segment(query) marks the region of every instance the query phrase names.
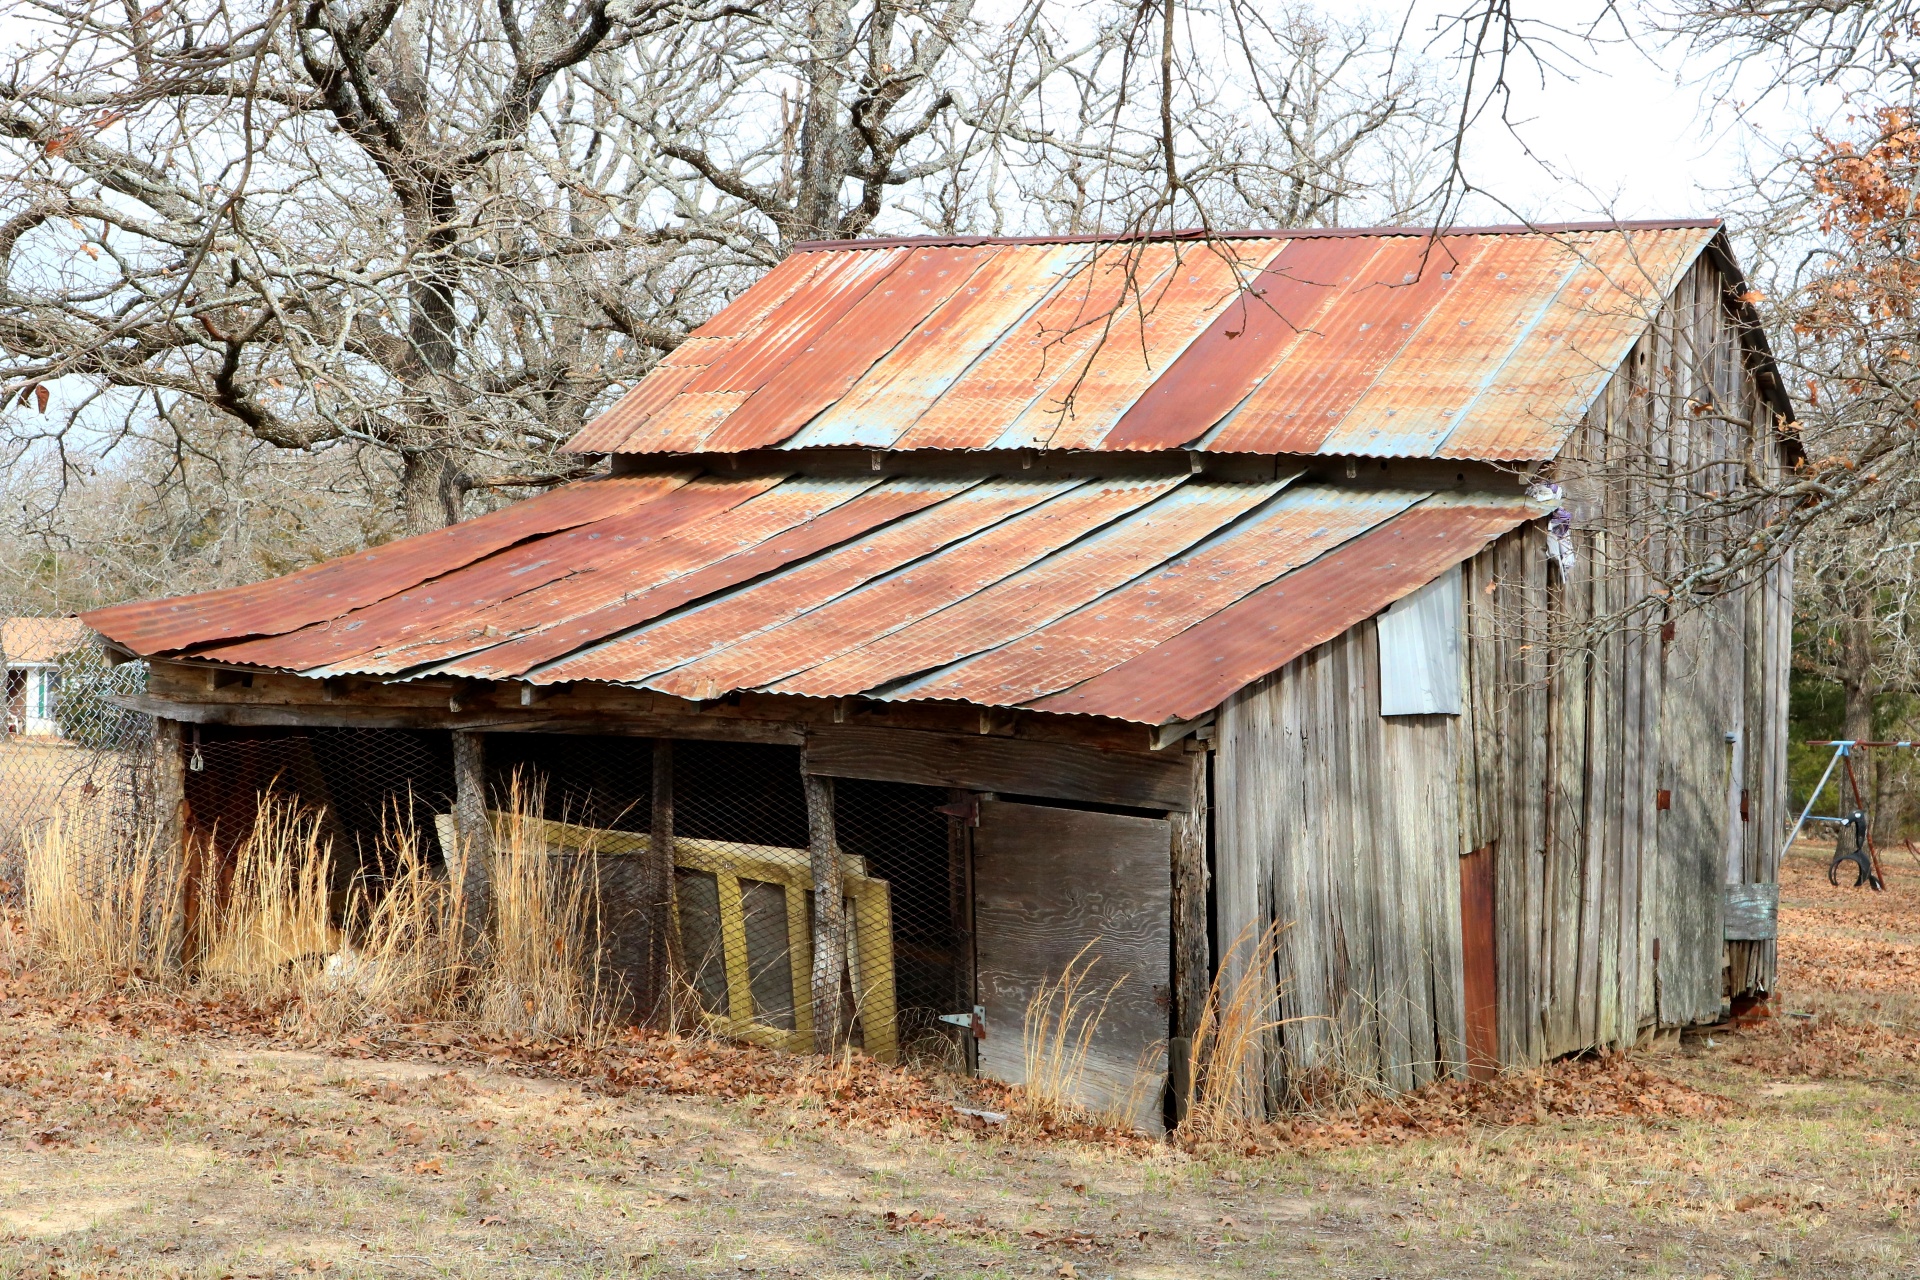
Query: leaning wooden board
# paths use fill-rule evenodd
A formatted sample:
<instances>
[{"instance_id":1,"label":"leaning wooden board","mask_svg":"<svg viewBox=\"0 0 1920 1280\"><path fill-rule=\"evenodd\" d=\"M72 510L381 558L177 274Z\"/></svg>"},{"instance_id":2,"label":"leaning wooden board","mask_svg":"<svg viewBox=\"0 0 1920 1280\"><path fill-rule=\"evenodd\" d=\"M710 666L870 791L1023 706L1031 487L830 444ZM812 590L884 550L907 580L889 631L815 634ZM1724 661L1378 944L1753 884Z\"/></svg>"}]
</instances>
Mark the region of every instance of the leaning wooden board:
<instances>
[{"instance_id":1,"label":"leaning wooden board","mask_svg":"<svg viewBox=\"0 0 1920 1280\"><path fill-rule=\"evenodd\" d=\"M1104 1004L1088 1050L1076 1100L1098 1110L1126 1113L1133 1123L1152 1132L1161 1130L1170 1006L1171 823L1161 819L984 800L974 841L976 965L980 1003L985 1007L987 1033L979 1054L981 1073L1013 1084L1024 1083L1028 1072L1022 1032L1029 1002L1042 982L1056 982L1084 948L1094 961L1087 985L1094 1009Z\"/></svg>"}]
</instances>

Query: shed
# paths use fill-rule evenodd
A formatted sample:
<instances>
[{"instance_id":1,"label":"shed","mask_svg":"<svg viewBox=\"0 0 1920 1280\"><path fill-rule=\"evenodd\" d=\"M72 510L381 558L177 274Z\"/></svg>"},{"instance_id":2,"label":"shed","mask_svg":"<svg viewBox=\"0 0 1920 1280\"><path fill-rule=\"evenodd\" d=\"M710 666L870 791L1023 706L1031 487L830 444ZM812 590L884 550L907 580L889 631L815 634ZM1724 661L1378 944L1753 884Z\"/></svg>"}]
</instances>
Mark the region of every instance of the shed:
<instances>
[{"instance_id":1,"label":"shed","mask_svg":"<svg viewBox=\"0 0 1920 1280\"><path fill-rule=\"evenodd\" d=\"M1634 556L1663 525L1639 476L1665 479L1664 502L1703 503L1794 458L1789 406L1719 223L1680 221L1459 229L1310 230L1129 238L870 240L802 245L582 430L570 447L611 457L610 471L465 522L252 586L104 609L85 618L122 652L153 664L141 706L163 717L186 822L242 821L258 786L292 780L357 841L404 795L465 877L513 768L542 778L553 843L599 849L638 1014L658 1004L672 954L710 1022L733 1035L806 1050L831 1018L879 1057L927 1053L1017 1083L1035 1008L1074 971L1107 996L1081 1093L1155 1123L1213 980L1277 926L1271 983L1281 1018L1262 1059L1276 1101L1334 1071L1405 1087L1706 1023L1774 982L1773 943L1724 925L1727 886L1770 882L1782 830L1790 568L1778 563L1674 614L1647 605L1668 548Z\"/></svg>"}]
</instances>

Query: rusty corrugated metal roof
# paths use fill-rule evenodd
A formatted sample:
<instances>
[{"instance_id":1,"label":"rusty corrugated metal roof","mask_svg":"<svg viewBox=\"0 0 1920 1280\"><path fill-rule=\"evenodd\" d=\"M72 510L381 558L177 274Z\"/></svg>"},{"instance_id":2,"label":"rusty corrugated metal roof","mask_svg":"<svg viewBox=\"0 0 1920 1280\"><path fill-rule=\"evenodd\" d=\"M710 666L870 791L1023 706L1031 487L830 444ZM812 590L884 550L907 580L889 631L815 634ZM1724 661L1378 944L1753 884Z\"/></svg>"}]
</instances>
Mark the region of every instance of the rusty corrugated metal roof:
<instances>
[{"instance_id":1,"label":"rusty corrugated metal roof","mask_svg":"<svg viewBox=\"0 0 1920 1280\"><path fill-rule=\"evenodd\" d=\"M1175 472L1117 477L1023 475L924 478L677 475L584 482L480 520L237 591L107 609L85 616L89 625L142 656L184 656L321 677L351 673L403 680L434 673L550 684L583 681L619 683L698 700L744 690L904 701L944 699L1161 723L1193 714L1379 609L1539 511L1522 499L1308 485L1287 477L1250 484Z\"/></svg>"},{"instance_id":2,"label":"rusty corrugated metal roof","mask_svg":"<svg viewBox=\"0 0 1920 1280\"><path fill-rule=\"evenodd\" d=\"M1718 223L1690 221L1449 230L1295 231L1198 238L853 241L801 247L573 439L577 452L687 453L779 448L1160 450L1533 460L1551 458L1687 266L1715 239Z\"/></svg>"}]
</instances>

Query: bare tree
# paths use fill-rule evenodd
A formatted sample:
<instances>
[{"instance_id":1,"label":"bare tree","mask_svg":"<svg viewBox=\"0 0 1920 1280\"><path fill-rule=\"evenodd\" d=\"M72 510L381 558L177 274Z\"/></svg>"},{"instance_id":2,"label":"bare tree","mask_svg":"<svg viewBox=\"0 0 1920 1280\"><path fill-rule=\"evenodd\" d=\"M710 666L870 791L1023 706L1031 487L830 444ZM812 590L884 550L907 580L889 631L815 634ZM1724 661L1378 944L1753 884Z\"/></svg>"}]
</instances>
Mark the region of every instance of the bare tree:
<instances>
[{"instance_id":1,"label":"bare tree","mask_svg":"<svg viewBox=\"0 0 1920 1280\"><path fill-rule=\"evenodd\" d=\"M1130 3L1085 8L1038 0L984 21L969 0L586 0L457 5L441 0L213 0L141 9L130 0L6 0L0 13L24 37L0 84L0 390L11 435L64 458L54 481L71 482L120 441L147 440L139 474L170 458L172 482L191 487L222 430L290 454L349 453L371 496L390 486L405 529L438 527L489 491L557 481L579 470L556 446L800 238L907 231L1083 231L1175 222L1336 222L1370 205L1401 213L1436 99L1378 28L1284 12L1178 10L1179 23L1146 24Z\"/></svg>"}]
</instances>

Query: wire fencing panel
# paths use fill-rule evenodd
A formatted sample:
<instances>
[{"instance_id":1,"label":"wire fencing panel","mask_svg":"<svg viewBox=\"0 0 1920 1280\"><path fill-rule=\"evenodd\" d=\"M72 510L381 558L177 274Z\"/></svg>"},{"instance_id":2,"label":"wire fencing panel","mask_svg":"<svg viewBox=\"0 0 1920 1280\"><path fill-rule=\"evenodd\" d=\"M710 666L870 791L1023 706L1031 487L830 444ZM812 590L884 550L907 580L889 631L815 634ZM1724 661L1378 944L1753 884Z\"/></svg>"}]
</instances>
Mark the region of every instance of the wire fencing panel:
<instances>
[{"instance_id":1,"label":"wire fencing panel","mask_svg":"<svg viewBox=\"0 0 1920 1280\"><path fill-rule=\"evenodd\" d=\"M720 1034L792 1051L815 1049L816 865L798 747L684 740L671 743L670 786L656 815L654 743L642 739L492 733L487 749L490 802L499 807L510 793L536 794L559 842L597 856L609 955L618 966L638 962L621 949L634 917L647 911L639 860L652 857L656 821L671 838L670 914L678 992L692 1008L685 1012ZM844 895L843 961L837 976L841 1025L852 1043L887 1061L905 1056L949 1066L958 1063L959 1031L939 1018L971 1007L956 954L958 939L947 794L941 789L836 780L833 787L834 846Z\"/></svg>"},{"instance_id":2,"label":"wire fencing panel","mask_svg":"<svg viewBox=\"0 0 1920 1280\"><path fill-rule=\"evenodd\" d=\"M115 857L128 857L146 842L153 829L152 801L153 719L118 705L115 696L145 691L146 667L138 662L114 664L95 636L74 618L17 609L0 616L0 654L5 660L4 714L0 718L0 878L9 896L20 892L26 848L58 820L70 857L101 874Z\"/></svg>"},{"instance_id":3,"label":"wire fencing panel","mask_svg":"<svg viewBox=\"0 0 1920 1280\"><path fill-rule=\"evenodd\" d=\"M341 898L356 879L376 882L391 872L395 847L407 840L432 864L444 862L435 815L451 812L454 791L450 734L445 731L349 728L185 726L185 834L196 849L211 851L216 865L226 865L251 834L263 799L272 795L317 816L322 843L331 850L335 895Z\"/></svg>"}]
</instances>

